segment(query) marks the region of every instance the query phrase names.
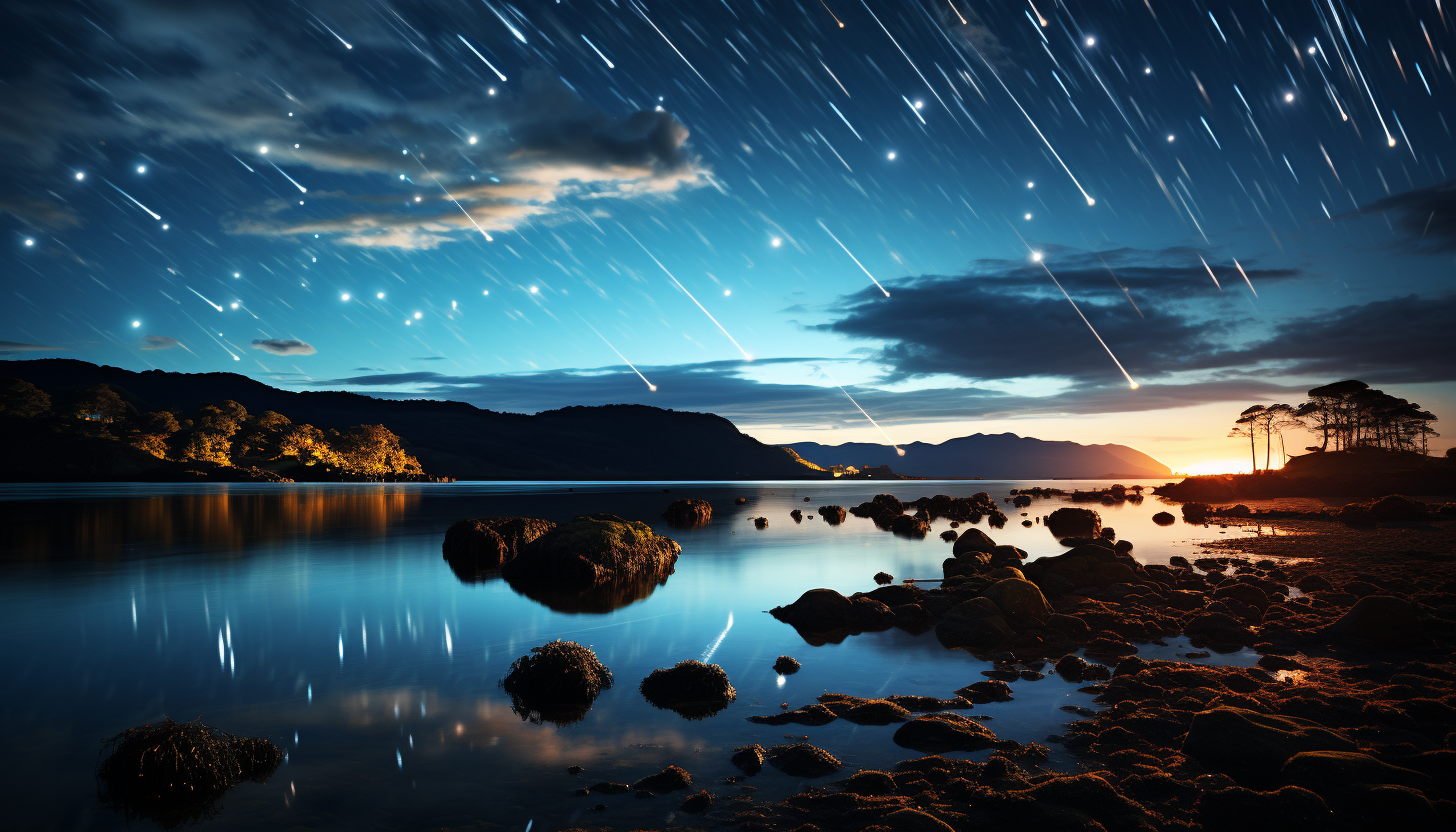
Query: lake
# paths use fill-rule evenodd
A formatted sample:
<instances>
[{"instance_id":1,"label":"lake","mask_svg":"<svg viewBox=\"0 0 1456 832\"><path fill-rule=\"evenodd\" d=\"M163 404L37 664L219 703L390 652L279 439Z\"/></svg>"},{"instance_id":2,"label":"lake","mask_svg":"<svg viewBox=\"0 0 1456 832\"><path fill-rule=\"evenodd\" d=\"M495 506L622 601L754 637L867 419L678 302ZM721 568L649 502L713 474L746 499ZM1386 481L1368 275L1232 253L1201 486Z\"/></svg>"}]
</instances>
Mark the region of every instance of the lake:
<instances>
[{"instance_id":1,"label":"lake","mask_svg":"<svg viewBox=\"0 0 1456 832\"><path fill-rule=\"evenodd\" d=\"M576 824L630 828L671 823L683 795L574 797L573 790L603 780L630 782L675 763L718 797L715 814L740 795L771 801L799 790L805 782L769 768L737 785L725 784L735 746L781 744L790 732L838 755L849 773L920 756L891 742L895 726L764 727L745 718L812 703L820 693L950 695L991 665L940 645L932 631L916 637L896 629L814 647L765 612L815 587L866 592L880 570L901 578L937 578L951 545L937 538L949 521L938 520L925 540L900 539L853 515L840 527L788 515L830 503L849 507L885 491L901 498L986 491L1000 503L1012 487L1090 488L1111 483L1055 481L840 481L819 483L490 483L343 485L0 485L0 657L0 709L7 752L0 759L12 828L112 829L126 826L126 818L98 802L94 775L101 739L164 715L276 741L288 758L267 784L244 783L228 793L207 829L312 828L468 828L553 830ZM470 516L521 515L560 521L596 511L642 520L683 545L675 572L663 585L584 609L566 599L531 600L499 580L464 584L441 558L441 540L451 522ZM556 637L591 645L616 678L582 721L563 727L523 722L497 684L517 657ZM685 659L710 660L724 667L738 691L737 702L711 718L693 721L646 703L636 688L649 672ZM1015 701L975 706L1001 738L1040 743L1074 718L1061 705L1095 706L1091 697L1055 676L1014 684ZM1198 554L1200 542L1240 530L1151 522L1163 505L1153 497L1140 505L1094 506L1145 563ZM1021 528L1019 511L1006 505L1011 521L991 536L1040 557L1064 551L1042 525ZM671 499L707 498L715 509L711 524L695 530L670 529L658 518ZM1173 658L1189 648L1179 639L1141 648L1145 657ZM783 653L804 663L799 673L780 677L770 666ZM1054 744L1049 765L1070 770L1076 761ZM1209 660L1249 666L1258 656L1246 651ZM1064 504L1044 498L1025 511L1033 518ZM708 819L677 815L677 821L713 827Z\"/></svg>"}]
</instances>

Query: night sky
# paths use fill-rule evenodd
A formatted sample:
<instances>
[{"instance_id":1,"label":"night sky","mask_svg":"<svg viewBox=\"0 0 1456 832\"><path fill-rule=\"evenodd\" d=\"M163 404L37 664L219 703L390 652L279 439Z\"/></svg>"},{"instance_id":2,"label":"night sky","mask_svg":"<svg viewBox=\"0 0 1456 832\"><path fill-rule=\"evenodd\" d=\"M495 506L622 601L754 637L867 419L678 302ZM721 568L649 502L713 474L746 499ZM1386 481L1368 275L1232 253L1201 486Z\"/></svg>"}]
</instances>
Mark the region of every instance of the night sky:
<instances>
[{"instance_id":1,"label":"night sky","mask_svg":"<svg viewBox=\"0 0 1456 832\"><path fill-rule=\"evenodd\" d=\"M1445 422L1456 418L1456 203L1451 10L1432 0L977 2L961 0L633 0L238 2L16 0L0 9L0 230L0 350L9 358L70 357L136 369L239 372L280 387L456 399L512 412L621 401L718 412L765 441L934 441L980 431L1133 445L1182 471L1247 464L1238 439L1224 439L1231 418L1251 402L1299 401L1306 388L1350 376L1427 406Z\"/></svg>"}]
</instances>

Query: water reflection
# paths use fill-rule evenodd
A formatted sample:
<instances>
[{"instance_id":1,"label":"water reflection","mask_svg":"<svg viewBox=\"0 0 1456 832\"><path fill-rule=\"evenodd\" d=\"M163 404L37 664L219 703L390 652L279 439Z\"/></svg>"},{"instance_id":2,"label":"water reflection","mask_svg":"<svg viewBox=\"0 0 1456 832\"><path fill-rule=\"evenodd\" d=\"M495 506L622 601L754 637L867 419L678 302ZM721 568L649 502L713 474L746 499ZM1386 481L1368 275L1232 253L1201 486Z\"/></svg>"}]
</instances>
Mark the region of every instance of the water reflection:
<instances>
[{"instance_id":1,"label":"water reflection","mask_svg":"<svg viewBox=\"0 0 1456 832\"><path fill-rule=\"evenodd\" d=\"M580 590L552 582L528 579L507 579L507 584L517 593L541 604L555 612L605 614L648 598L657 588L665 585L674 568L670 565L658 575L643 575L633 579L614 581Z\"/></svg>"},{"instance_id":2,"label":"water reflection","mask_svg":"<svg viewBox=\"0 0 1456 832\"><path fill-rule=\"evenodd\" d=\"M0 526L8 530L2 545L8 559L38 561L54 559L112 560L126 555L141 546L160 551L200 547L215 551L236 553L256 544L288 539L350 535L381 535L418 508L422 494L417 490L304 488L281 491L247 491L211 490L204 492L62 501L0 501Z\"/></svg>"}]
</instances>

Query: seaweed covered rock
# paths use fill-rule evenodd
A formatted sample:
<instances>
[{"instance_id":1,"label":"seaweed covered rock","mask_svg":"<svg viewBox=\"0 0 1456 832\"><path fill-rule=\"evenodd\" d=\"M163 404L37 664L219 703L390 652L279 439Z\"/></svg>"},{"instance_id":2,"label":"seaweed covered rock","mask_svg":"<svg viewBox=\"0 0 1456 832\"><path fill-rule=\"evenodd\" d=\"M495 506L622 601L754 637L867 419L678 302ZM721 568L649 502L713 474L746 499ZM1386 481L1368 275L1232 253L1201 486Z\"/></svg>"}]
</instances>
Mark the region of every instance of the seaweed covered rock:
<instances>
[{"instance_id":1,"label":"seaweed covered rock","mask_svg":"<svg viewBox=\"0 0 1456 832\"><path fill-rule=\"evenodd\" d=\"M761 745L755 744L736 748L734 753L730 760L732 764L747 775L751 776L760 772L767 759L767 753Z\"/></svg>"},{"instance_id":2,"label":"seaweed covered rock","mask_svg":"<svg viewBox=\"0 0 1456 832\"><path fill-rule=\"evenodd\" d=\"M1324 629L1326 636L1358 646L1400 647L1421 643L1427 639L1426 626L1416 606L1404 599L1383 595L1371 595L1360 599L1347 613Z\"/></svg>"},{"instance_id":3,"label":"seaweed covered rock","mask_svg":"<svg viewBox=\"0 0 1456 832\"><path fill-rule=\"evenodd\" d=\"M846 511L840 506L832 505L818 507L817 512L821 518L831 525L837 525L843 522L846 518Z\"/></svg>"},{"instance_id":4,"label":"seaweed covered rock","mask_svg":"<svg viewBox=\"0 0 1456 832\"><path fill-rule=\"evenodd\" d=\"M502 568L502 574L510 581L548 581L568 586L585 588L615 581L629 581L646 576L659 577L671 574L681 548L675 541L656 535L646 523L628 521L611 514L594 514L576 518L549 531L526 546Z\"/></svg>"},{"instance_id":5,"label":"seaweed covered rock","mask_svg":"<svg viewBox=\"0 0 1456 832\"><path fill-rule=\"evenodd\" d=\"M784 675L796 673L801 667L801 663L792 657L785 655L781 655L775 661L773 665L773 670L777 673Z\"/></svg>"},{"instance_id":6,"label":"seaweed covered rock","mask_svg":"<svg viewBox=\"0 0 1456 832\"><path fill-rule=\"evenodd\" d=\"M1022 569L1027 578L1038 585L1044 594L1051 596L1063 595L1080 588L1103 588L1122 583L1133 584L1148 583L1147 570L1129 554L1117 552L1103 545L1088 544L1079 546L1057 556L1041 558L1025 564Z\"/></svg>"},{"instance_id":7,"label":"seaweed covered rock","mask_svg":"<svg viewBox=\"0 0 1456 832\"><path fill-rule=\"evenodd\" d=\"M1320 796L1308 790L1294 786L1285 786L1274 791L1262 792L1236 786L1220 789L1211 789L1201 794L1196 805L1197 814L1207 832L1248 832L1252 830L1283 830L1301 828L1321 829L1327 827L1332 819L1332 812Z\"/></svg>"},{"instance_id":8,"label":"seaweed covered rock","mask_svg":"<svg viewBox=\"0 0 1456 832\"><path fill-rule=\"evenodd\" d=\"M1303 751L1357 751L1357 747L1350 739L1311 720L1228 707L1218 707L1195 714L1184 740L1182 752L1210 769L1230 774L1237 778L1270 779L1277 775L1288 760Z\"/></svg>"},{"instance_id":9,"label":"seaweed covered rock","mask_svg":"<svg viewBox=\"0 0 1456 832\"><path fill-rule=\"evenodd\" d=\"M645 791L654 794L660 794L690 788L692 784L691 777L687 771L677 766L669 766L660 772L643 778L632 784L632 788L640 793Z\"/></svg>"},{"instance_id":10,"label":"seaweed covered rock","mask_svg":"<svg viewBox=\"0 0 1456 832\"><path fill-rule=\"evenodd\" d=\"M945 647L975 650L989 650L999 648L1010 642L1014 634L999 607L988 598L976 597L961 603L947 612L935 626L936 637Z\"/></svg>"},{"instance_id":11,"label":"seaweed covered rock","mask_svg":"<svg viewBox=\"0 0 1456 832\"><path fill-rule=\"evenodd\" d=\"M774 608L769 612L777 619L793 626L802 633L827 633L840 630L859 631L888 629L894 622L894 616L886 605L863 595L850 599L831 589L808 590L796 601L788 605Z\"/></svg>"},{"instance_id":12,"label":"seaweed covered rock","mask_svg":"<svg viewBox=\"0 0 1456 832\"><path fill-rule=\"evenodd\" d=\"M978 722L959 714L947 712L940 712L918 717L905 723L898 728L893 736L893 741L900 746L925 753L941 753L949 751L960 751L973 752L993 747L997 740L995 734Z\"/></svg>"},{"instance_id":13,"label":"seaweed covered rock","mask_svg":"<svg viewBox=\"0 0 1456 832\"><path fill-rule=\"evenodd\" d=\"M1204 523L1213 512L1213 507L1205 502L1192 502L1184 503L1181 508L1181 512L1184 519L1188 522L1198 524Z\"/></svg>"},{"instance_id":14,"label":"seaweed covered rock","mask_svg":"<svg viewBox=\"0 0 1456 832\"><path fill-rule=\"evenodd\" d=\"M700 719L716 714L736 699L736 692L722 667L693 660L684 660L671 668L655 670L640 683L639 690L650 703L659 708L671 710L688 719Z\"/></svg>"},{"instance_id":15,"label":"seaweed covered rock","mask_svg":"<svg viewBox=\"0 0 1456 832\"><path fill-rule=\"evenodd\" d=\"M768 750L768 763L788 775L802 777L816 777L834 773L842 767L840 761L828 752L807 743L775 746Z\"/></svg>"},{"instance_id":16,"label":"seaweed covered rock","mask_svg":"<svg viewBox=\"0 0 1456 832\"><path fill-rule=\"evenodd\" d=\"M168 828L199 820L210 815L218 798L243 780L266 781L283 761L279 746L265 739L238 737L197 721L181 724L167 718L163 722L131 728L105 741L103 748L110 751L98 770L104 800L126 814L149 818Z\"/></svg>"},{"instance_id":17,"label":"seaweed covered rock","mask_svg":"<svg viewBox=\"0 0 1456 832\"><path fill-rule=\"evenodd\" d=\"M531 649L531 653L517 659L500 685L511 696L513 708L523 719L538 723L546 721L564 725L576 722L583 718L598 695L613 686L611 671L603 665L591 649L570 641L557 640Z\"/></svg>"},{"instance_id":18,"label":"seaweed covered rock","mask_svg":"<svg viewBox=\"0 0 1456 832\"><path fill-rule=\"evenodd\" d=\"M1046 526L1056 538L1097 538L1101 532L1101 516L1095 511L1090 509L1069 507L1055 509L1046 519Z\"/></svg>"},{"instance_id":19,"label":"seaweed covered rock","mask_svg":"<svg viewBox=\"0 0 1456 832\"><path fill-rule=\"evenodd\" d=\"M662 516L671 526L686 528L695 528L706 524L711 520L712 512L711 504L705 500L695 499L679 499L672 502Z\"/></svg>"},{"instance_id":20,"label":"seaweed covered rock","mask_svg":"<svg viewBox=\"0 0 1456 832\"><path fill-rule=\"evenodd\" d=\"M1033 628L1045 623L1054 613L1040 589L1033 583L1023 578L1013 577L997 581L983 591L983 596L997 605L1008 624L1013 628L1021 630Z\"/></svg>"},{"instance_id":21,"label":"seaweed covered rock","mask_svg":"<svg viewBox=\"0 0 1456 832\"><path fill-rule=\"evenodd\" d=\"M453 524L447 531L442 546L443 557L461 580L471 581L500 568L518 555L524 547L556 527L555 523L546 520L520 517L466 518Z\"/></svg>"},{"instance_id":22,"label":"seaweed covered rock","mask_svg":"<svg viewBox=\"0 0 1456 832\"><path fill-rule=\"evenodd\" d=\"M989 554L997 545L994 540L979 529L969 528L959 533L954 542L952 553L957 558L970 554L977 553Z\"/></svg>"},{"instance_id":23,"label":"seaweed covered rock","mask_svg":"<svg viewBox=\"0 0 1456 832\"><path fill-rule=\"evenodd\" d=\"M858 725L887 725L906 721L911 718L911 712L902 706L886 699L868 699L833 693L826 693L819 696L819 702L827 708L837 717Z\"/></svg>"},{"instance_id":24,"label":"seaweed covered rock","mask_svg":"<svg viewBox=\"0 0 1456 832\"><path fill-rule=\"evenodd\" d=\"M1381 522L1394 522L1426 519L1429 513L1428 507L1424 502L1400 495L1390 495L1375 501L1368 506L1368 513L1372 519Z\"/></svg>"}]
</instances>

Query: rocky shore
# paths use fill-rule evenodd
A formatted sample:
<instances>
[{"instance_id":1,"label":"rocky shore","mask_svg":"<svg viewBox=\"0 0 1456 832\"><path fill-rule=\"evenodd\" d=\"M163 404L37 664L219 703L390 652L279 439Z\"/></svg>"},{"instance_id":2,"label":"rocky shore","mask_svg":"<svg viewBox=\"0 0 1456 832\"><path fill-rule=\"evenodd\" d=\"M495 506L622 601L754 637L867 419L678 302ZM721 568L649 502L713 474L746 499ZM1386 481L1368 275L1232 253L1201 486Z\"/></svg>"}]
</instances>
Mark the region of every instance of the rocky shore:
<instances>
[{"instance_id":1,"label":"rocky shore","mask_svg":"<svg viewBox=\"0 0 1456 832\"><path fill-rule=\"evenodd\" d=\"M802 777L825 777L785 800L763 804L721 788L694 796L709 818L752 832L835 830L967 830L994 825L1038 829L1243 830L1453 826L1456 818L1456 517L1437 508L1412 521L1374 520L1354 527L1311 516L1287 521L1278 536L1217 541L1203 558L1173 558L1169 566L1139 564L1111 530L1085 524L1064 554L1032 560L974 528L961 531L937 589L906 583L850 595L819 588L771 612L815 645L889 627L934 633L942 643L992 661L994 667L943 698L892 695L870 700L826 692L817 702L751 718L766 725L821 726L836 721L892 726L895 743L917 754L886 771L843 771L831 743L739 748L733 759L749 777L774 759L802 762ZM979 703L1015 699L1018 688L1053 673L1086 685L1100 709L1069 706L1066 731L1044 738L1077 756L1078 772L1047 770L1047 746L1003 740L974 711ZM1170 643L1189 643L1188 659L1250 647L1260 655L1256 667L1244 668L1139 658L1139 645ZM982 502L938 497L902 505L928 517L969 510ZM888 499L877 498L854 512L894 529ZM940 755L957 752L990 752L974 761Z\"/></svg>"}]
</instances>

